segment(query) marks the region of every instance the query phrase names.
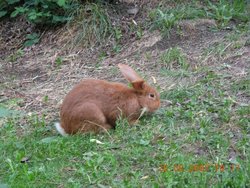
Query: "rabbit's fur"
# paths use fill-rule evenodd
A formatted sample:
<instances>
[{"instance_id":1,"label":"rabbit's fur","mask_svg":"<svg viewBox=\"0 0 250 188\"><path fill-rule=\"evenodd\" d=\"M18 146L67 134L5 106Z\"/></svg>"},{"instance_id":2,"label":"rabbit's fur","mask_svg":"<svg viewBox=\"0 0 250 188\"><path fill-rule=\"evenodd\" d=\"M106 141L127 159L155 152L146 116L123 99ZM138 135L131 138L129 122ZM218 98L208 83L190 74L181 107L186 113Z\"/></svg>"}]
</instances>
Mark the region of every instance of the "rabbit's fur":
<instances>
[{"instance_id":1,"label":"rabbit's fur","mask_svg":"<svg viewBox=\"0 0 250 188\"><path fill-rule=\"evenodd\" d=\"M120 63L118 66L124 76L131 84L133 88L130 88L124 84L120 83L110 82L102 80L88 79L82 81L71 90L66 96L63 102L60 113L61 120L61 124L57 123L56 126L57 130L63 135L72 134L79 132L98 132L116 127L115 121L121 116L128 119L128 122L132 124L139 118L142 109L146 109L148 112L152 112L159 108L160 104L160 97L158 92L147 84L131 67Z\"/></svg>"}]
</instances>

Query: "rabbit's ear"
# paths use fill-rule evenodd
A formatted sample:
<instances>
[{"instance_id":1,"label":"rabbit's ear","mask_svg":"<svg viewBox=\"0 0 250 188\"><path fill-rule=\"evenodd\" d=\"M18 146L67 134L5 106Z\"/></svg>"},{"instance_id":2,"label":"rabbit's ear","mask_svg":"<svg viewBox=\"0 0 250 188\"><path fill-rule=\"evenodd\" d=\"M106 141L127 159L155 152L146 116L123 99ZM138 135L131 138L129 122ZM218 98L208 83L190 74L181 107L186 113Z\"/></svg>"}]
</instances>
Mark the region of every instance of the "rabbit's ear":
<instances>
[{"instance_id":1,"label":"rabbit's ear","mask_svg":"<svg viewBox=\"0 0 250 188\"><path fill-rule=\"evenodd\" d=\"M132 85L135 90L143 90L144 88L144 80L139 80L137 81L131 82Z\"/></svg>"},{"instance_id":2,"label":"rabbit's ear","mask_svg":"<svg viewBox=\"0 0 250 188\"><path fill-rule=\"evenodd\" d=\"M119 67L121 72L126 79L131 83L139 81L143 81L143 80L132 68L127 65L123 64L118 64L118 68Z\"/></svg>"}]
</instances>

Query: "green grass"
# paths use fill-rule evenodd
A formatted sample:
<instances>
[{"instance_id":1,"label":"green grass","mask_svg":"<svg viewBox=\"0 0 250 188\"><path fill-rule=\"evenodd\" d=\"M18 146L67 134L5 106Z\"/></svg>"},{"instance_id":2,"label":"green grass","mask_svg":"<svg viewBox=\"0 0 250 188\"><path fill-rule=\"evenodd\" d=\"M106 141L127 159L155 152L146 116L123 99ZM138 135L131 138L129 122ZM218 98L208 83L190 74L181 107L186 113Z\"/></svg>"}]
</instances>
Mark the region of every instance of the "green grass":
<instances>
[{"instance_id":1,"label":"green grass","mask_svg":"<svg viewBox=\"0 0 250 188\"><path fill-rule=\"evenodd\" d=\"M212 2L207 3L209 4L207 11L208 18L209 17L215 19L219 22L220 26L224 27L224 26L228 25L229 21L232 20L236 20L240 21L245 22L249 21L249 2L248 2L244 0L236 0L230 3L230 2L224 0L220 0L220 1L216 3L210 3Z\"/></svg>"},{"instance_id":2,"label":"green grass","mask_svg":"<svg viewBox=\"0 0 250 188\"><path fill-rule=\"evenodd\" d=\"M206 12L202 7L201 9L200 4L198 1L194 1L190 3L184 2L186 3L177 3L172 7L168 7L168 3L167 2L165 6L160 6L157 8L149 12L149 17L151 20L152 24L151 29L157 29L161 31L164 35L168 35L171 29L177 25L180 20L190 19L205 18L206 16ZM173 5L173 2L169 3Z\"/></svg>"},{"instance_id":3,"label":"green grass","mask_svg":"<svg viewBox=\"0 0 250 188\"><path fill-rule=\"evenodd\" d=\"M161 55L160 60L161 63L166 65L166 67L170 69L173 68L178 68L187 69L189 65L188 64L184 54L182 53L181 49L180 49L176 47L174 48L170 48Z\"/></svg>"},{"instance_id":4,"label":"green grass","mask_svg":"<svg viewBox=\"0 0 250 188\"><path fill-rule=\"evenodd\" d=\"M250 170L249 129L250 125L249 114L249 106L235 105L235 96L229 96L224 87L225 79L209 69L202 69L200 74L205 75L194 83L184 86L180 85L162 93L162 100L172 100L172 105L167 108L161 108L153 115L143 118L138 126L129 126L125 120L118 120L117 129L106 134L95 135L91 134L62 137L56 133L51 122L46 122L45 118L34 115L21 119L26 123L21 127L17 118L9 119L0 127L0 149L1 153L0 184L5 184L11 187L93 187L195 187L205 187L209 186L220 187L246 187L250 185L249 178ZM245 87L240 87L240 91L248 89ZM193 76L198 73L188 71ZM233 158L231 152L236 152ZM236 94L238 90L231 90ZM236 87L232 83L232 88Z\"/></svg>"},{"instance_id":5,"label":"green grass","mask_svg":"<svg viewBox=\"0 0 250 188\"><path fill-rule=\"evenodd\" d=\"M231 21L239 23L245 23L249 22L250 14L250 2L243 0L237 0L229 2L225 0L221 0L217 2L213 2L207 1L203 2L196 0L189 2L180 2L172 1L163 3L164 7L162 4L157 8L149 12L149 17L152 23L150 28L160 30L164 35L168 34L173 27L177 26L179 21L187 19L198 19L205 18L212 19L216 20L218 24L218 28L224 28L228 26Z\"/></svg>"},{"instance_id":6,"label":"green grass","mask_svg":"<svg viewBox=\"0 0 250 188\"><path fill-rule=\"evenodd\" d=\"M75 46L80 44L86 46L95 46L93 45L104 43L107 38L111 38L114 37L112 36L117 37L116 31L113 27L111 22L110 17L108 14L108 7L99 3L87 3L83 5L85 6L80 6L76 8L75 12L73 14L74 19L68 22L68 27L70 30L72 26L77 27L77 32L76 36L73 37L73 44L71 45Z\"/></svg>"},{"instance_id":7,"label":"green grass","mask_svg":"<svg viewBox=\"0 0 250 188\"><path fill-rule=\"evenodd\" d=\"M131 128L124 123L120 122L116 131L110 133L110 136L106 135L77 135L65 138L57 135L41 123L33 125L32 131L28 131L23 136L17 136L17 125L10 121L1 128L1 167L0 174L2 183L6 183L11 187L35 187L41 187L45 186L52 187L58 186L73 187L89 186L136 187L146 186L147 187L159 187L160 185L181 187L185 185L194 186L198 183L201 187L209 185L243 187L249 185L249 158L243 160L239 157L236 162L240 165L239 169L231 170L233 164L228 161L228 150L230 146L230 134L224 132L217 129L220 124L215 124L205 117L200 118L193 124L185 116L179 119L179 109L170 109L166 111L160 111L154 118L143 119L142 124ZM241 143L234 147L238 148L247 147L249 143L245 134L239 141ZM207 171L194 167L198 165L207 165L212 164ZM205 155L197 155L197 144L200 144L200 150L204 150ZM165 165L169 168L166 172L161 172L161 165ZM24 157L29 157L28 163L20 163ZM104 144L99 144L90 141L96 138ZM225 169L217 169L216 164L223 164ZM244 157L248 157L249 153L246 153Z\"/></svg>"}]
</instances>

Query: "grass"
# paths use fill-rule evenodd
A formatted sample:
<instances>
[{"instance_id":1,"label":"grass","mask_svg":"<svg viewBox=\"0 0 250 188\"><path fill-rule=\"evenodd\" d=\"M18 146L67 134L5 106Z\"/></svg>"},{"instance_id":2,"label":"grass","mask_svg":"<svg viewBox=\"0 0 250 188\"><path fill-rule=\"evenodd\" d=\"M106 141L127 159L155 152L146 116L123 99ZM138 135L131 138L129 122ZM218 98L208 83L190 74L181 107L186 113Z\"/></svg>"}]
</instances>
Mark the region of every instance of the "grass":
<instances>
[{"instance_id":1,"label":"grass","mask_svg":"<svg viewBox=\"0 0 250 188\"><path fill-rule=\"evenodd\" d=\"M24 117L24 125L20 126L18 119L8 118L0 129L0 140L1 162L0 174L1 180L0 185L6 185L10 187L80 187L84 186L91 187L188 187L198 186L203 187L213 186L218 187L246 187L250 186L249 129L250 125L249 112L249 106L242 106L235 103L237 91L248 92L249 87L245 86L246 79L231 84L232 93L236 95L229 95L224 86L226 80L208 68L199 70L199 74L205 75L192 84L180 85L162 93L162 99L172 101L172 105L167 108L161 108L152 116L143 118L139 125L130 127L124 119L117 122L117 129L107 134L95 135L91 134L62 137L56 133L51 122L47 122L43 117L35 115ZM194 77L197 73L189 70L189 74ZM10 104L16 103L14 99Z\"/></svg>"},{"instance_id":2,"label":"grass","mask_svg":"<svg viewBox=\"0 0 250 188\"><path fill-rule=\"evenodd\" d=\"M183 55L182 50L176 47L174 48L170 48L165 52L162 54L160 60L162 64L166 64L166 67L170 68L170 69L174 67L177 68L187 69L188 68L188 64L184 54Z\"/></svg>"},{"instance_id":3,"label":"grass","mask_svg":"<svg viewBox=\"0 0 250 188\"><path fill-rule=\"evenodd\" d=\"M176 26L178 26L178 22L182 20L189 19L196 19L207 18L216 20L218 24L218 28L224 28L229 25L230 21L241 22L245 23L249 22L250 15L249 13L250 7L250 3L246 1L242 0L237 0L229 2L224 0L221 0L217 2L213 2L207 1L203 2L194 0L189 3L186 2L182 3L180 2L171 7L167 4L173 4L173 1L163 3L165 6L160 5L158 8L154 9L149 13L149 17L151 20L152 24L151 28L154 29L160 30L164 35L169 34L170 30Z\"/></svg>"},{"instance_id":4,"label":"grass","mask_svg":"<svg viewBox=\"0 0 250 188\"><path fill-rule=\"evenodd\" d=\"M77 135L65 138L57 135L50 124L35 116L29 119L29 127L22 130L22 136L18 136L18 126L15 120L10 119L1 128L0 136L1 140L0 151L2 151L0 176L2 183L6 183L11 187L30 186L41 187L45 186L52 187L62 186L69 187L94 186L101 187L105 186L118 187L146 187L173 186L182 187L186 185L195 186L198 182L201 187L210 185L223 186L248 187L249 183L249 139L242 129L242 134L237 143L232 143L235 132L228 127L228 118L222 118L228 115L235 116L231 110L232 101L221 94L211 96L207 90L214 91L214 89L200 84L194 86L177 88L167 93L162 97L173 101L174 105L167 109L162 109L152 117L144 118L138 126L131 127L127 125L126 121L120 121L116 130L110 132L110 135ZM245 114L249 113L249 109L238 108L237 113L240 117L239 122L247 121ZM240 155L230 162L228 156L232 147L238 150ZM203 165L210 165L205 171ZM99 140L103 144L98 144L94 139ZM222 114L220 119L214 114ZM162 166L167 166L167 171ZM22 162L26 158L27 162Z\"/></svg>"},{"instance_id":5,"label":"grass","mask_svg":"<svg viewBox=\"0 0 250 188\"><path fill-rule=\"evenodd\" d=\"M112 35L118 36L114 34L116 30L113 27L110 18L109 14L108 16L107 6L103 5L100 3L87 3L83 6L80 6L75 10L74 15L74 19L70 21L69 20L68 26L69 30L72 26L77 26L77 30L78 32L74 38L72 39L74 40L73 45L77 45L82 44L85 46L94 46L94 45L103 43L106 39L112 37Z\"/></svg>"},{"instance_id":6,"label":"grass","mask_svg":"<svg viewBox=\"0 0 250 188\"><path fill-rule=\"evenodd\" d=\"M10 121L1 128L1 151L3 151L1 161L2 166L0 173L2 182L8 182L9 187L27 186L26 181L30 187L36 186L40 187L45 185L49 187L59 186L72 187L91 186L134 187L149 186L159 187L160 185L181 187L185 185L193 186L199 183L200 186L205 186L213 184L219 187L233 185L236 187L246 187L249 182L247 175L249 172L249 159L245 160L238 158L234 163L230 163L227 158L229 145L230 135L216 129L219 124L212 124L210 120L203 118L196 122L201 124L199 128L189 123L189 118L182 117L182 120L178 120L178 109L174 109L172 116L170 110L160 113L152 119L143 119L141 126L129 127L124 123L120 122L116 131L111 133L111 138L107 135L77 135L65 138L58 136L47 130L43 123L33 125L34 128L21 137L17 136L16 127L15 123ZM247 138L245 135L236 148L247 147ZM205 150L208 156L197 155L196 144L200 144L200 150ZM212 165L205 171L196 165L207 165ZM104 144L97 144L90 139L99 139ZM168 170L164 173L161 165L167 165ZM29 159L26 163L22 163L25 157ZM240 163L240 167L236 166Z\"/></svg>"},{"instance_id":7,"label":"grass","mask_svg":"<svg viewBox=\"0 0 250 188\"><path fill-rule=\"evenodd\" d=\"M137 126L129 126L125 120L118 120L116 129L106 134L93 135L95 134L76 135L68 137L61 137L55 130L53 123L46 119L47 114L40 115L34 114L26 114L19 116L15 112L12 117L7 109L13 109L17 111L24 101L17 99L2 101L0 107L0 154L0 187L147 187L250 187L250 144L249 140L250 128L250 115L249 101L242 99L249 99L249 74L228 80L228 72L224 72L223 62L226 56L245 47L241 45L234 51L227 45L244 39L245 30L240 31L236 29L231 36L226 36L222 43L211 43L210 47L200 54L200 63L196 69L192 69L188 66L188 62L182 49L178 47L171 48L159 55L159 63L163 67L159 73L162 78L172 77L177 80L183 79L192 80L185 83L177 82L172 88L161 90L161 99L171 101L171 105L167 107L163 105L154 115L143 117ZM217 58L216 64L210 64L206 60L208 56ZM100 60L106 57L104 52L99 56ZM119 30L117 30L117 41L120 36ZM48 96L44 96L44 101L48 101ZM149 52L147 59L152 59Z\"/></svg>"},{"instance_id":8,"label":"grass","mask_svg":"<svg viewBox=\"0 0 250 188\"><path fill-rule=\"evenodd\" d=\"M212 18L217 20L219 22L220 26L224 27L224 26L228 25L229 21L233 19L245 22L249 21L249 13L247 13L249 10L249 5L246 1L242 0L236 0L230 3L229 2L224 0L220 0L219 2L215 3L208 2L209 6L208 7L207 15Z\"/></svg>"}]
</instances>

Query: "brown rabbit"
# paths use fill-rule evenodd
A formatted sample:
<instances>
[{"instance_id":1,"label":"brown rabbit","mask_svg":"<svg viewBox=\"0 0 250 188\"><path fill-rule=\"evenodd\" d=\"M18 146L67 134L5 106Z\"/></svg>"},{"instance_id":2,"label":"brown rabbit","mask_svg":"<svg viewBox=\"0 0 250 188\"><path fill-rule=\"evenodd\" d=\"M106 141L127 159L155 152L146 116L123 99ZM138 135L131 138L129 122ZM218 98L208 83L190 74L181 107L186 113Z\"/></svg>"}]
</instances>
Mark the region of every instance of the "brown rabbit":
<instances>
[{"instance_id":1,"label":"brown rabbit","mask_svg":"<svg viewBox=\"0 0 250 188\"><path fill-rule=\"evenodd\" d=\"M61 123L55 123L56 127L60 134L64 135L77 133L78 132L98 132L112 128L115 128L117 119L121 116L128 119L129 124L134 123L139 117L143 109L149 112L152 112L159 108L160 104L160 97L158 92L147 84L131 67L120 63L118 66L124 77L132 84L132 88L127 87L125 84L105 81L101 80L89 79L82 81L71 90L66 96L63 102L60 113L61 119Z\"/></svg>"}]
</instances>

